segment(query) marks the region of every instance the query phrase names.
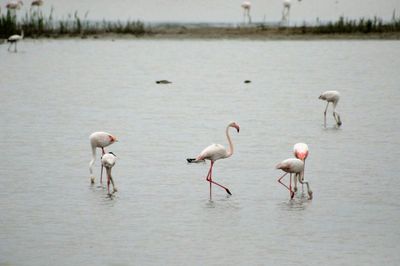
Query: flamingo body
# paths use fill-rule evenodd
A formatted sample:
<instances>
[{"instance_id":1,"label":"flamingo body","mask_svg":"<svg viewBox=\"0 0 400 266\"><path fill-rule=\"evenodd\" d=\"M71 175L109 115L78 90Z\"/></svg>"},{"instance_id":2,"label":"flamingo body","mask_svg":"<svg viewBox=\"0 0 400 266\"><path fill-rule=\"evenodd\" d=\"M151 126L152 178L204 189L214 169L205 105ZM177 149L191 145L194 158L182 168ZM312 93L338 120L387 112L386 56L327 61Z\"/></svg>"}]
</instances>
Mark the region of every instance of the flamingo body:
<instances>
[{"instance_id":1,"label":"flamingo body","mask_svg":"<svg viewBox=\"0 0 400 266\"><path fill-rule=\"evenodd\" d=\"M37 6L38 7L43 5L44 1L42 0L34 0L31 2L31 6Z\"/></svg>"},{"instance_id":2,"label":"flamingo body","mask_svg":"<svg viewBox=\"0 0 400 266\"><path fill-rule=\"evenodd\" d=\"M320 95L319 98L319 99L327 101L326 110L325 108L324 115L324 125L326 128L326 115L329 104L330 103L332 103L333 107L333 115L337 125L338 126L340 127L342 123L340 117L340 116L336 111L336 107L340 98L340 93L337 91L326 91Z\"/></svg>"},{"instance_id":3,"label":"flamingo body","mask_svg":"<svg viewBox=\"0 0 400 266\"><path fill-rule=\"evenodd\" d=\"M295 158L290 158L283 161L276 166L277 169L280 169L286 172L287 173L301 173L304 169L304 163L302 160Z\"/></svg>"},{"instance_id":4,"label":"flamingo body","mask_svg":"<svg viewBox=\"0 0 400 266\"><path fill-rule=\"evenodd\" d=\"M23 4L24 3L20 0L18 1L12 1L7 3L6 6L7 9L15 10L20 9Z\"/></svg>"}]
</instances>

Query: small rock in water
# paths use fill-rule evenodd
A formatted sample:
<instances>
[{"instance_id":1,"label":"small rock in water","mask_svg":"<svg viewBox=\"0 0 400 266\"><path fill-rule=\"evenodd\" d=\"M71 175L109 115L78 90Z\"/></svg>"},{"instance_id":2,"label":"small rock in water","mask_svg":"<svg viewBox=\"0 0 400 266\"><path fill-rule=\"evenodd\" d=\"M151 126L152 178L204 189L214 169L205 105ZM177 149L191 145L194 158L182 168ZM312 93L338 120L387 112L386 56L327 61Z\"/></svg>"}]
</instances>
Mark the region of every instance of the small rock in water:
<instances>
[{"instance_id":1,"label":"small rock in water","mask_svg":"<svg viewBox=\"0 0 400 266\"><path fill-rule=\"evenodd\" d=\"M173 82L166 80L165 80L159 80L155 82L158 84L169 84Z\"/></svg>"},{"instance_id":2,"label":"small rock in water","mask_svg":"<svg viewBox=\"0 0 400 266\"><path fill-rule=\"evenodd\" d=\"M245 80L244 83L251 83L251 81L249 80Z\"/></svg>"}]
</instances>

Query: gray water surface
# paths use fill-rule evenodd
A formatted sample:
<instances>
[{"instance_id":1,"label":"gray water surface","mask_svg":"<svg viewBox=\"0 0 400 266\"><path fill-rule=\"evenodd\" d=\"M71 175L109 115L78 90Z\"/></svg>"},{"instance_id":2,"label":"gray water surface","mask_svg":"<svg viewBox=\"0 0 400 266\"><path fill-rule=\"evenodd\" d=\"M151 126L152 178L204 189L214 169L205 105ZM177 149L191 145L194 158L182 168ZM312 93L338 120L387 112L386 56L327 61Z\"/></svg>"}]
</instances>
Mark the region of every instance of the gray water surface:
<instances>
[{"instance_id":1,"label":"gray water surface","mask_svg":"<svg viewBox=\"0 0 400 266\"><path fill-rule=\"evenodd\" d=\"M400 243L398 185L399 161L400 43L395 41L299 41L115 40L24 40L19 46L19 53L9 53L4 45L0 47L0 123L0 145L2 152L0 163L0 265L398 265ZM116 135L120 141L107 148L119 157L113 172L119 192L112 198L107 197L106 188L99 186L99 155L95 165L96 185L90 186L88 166L91 154L88 136L95 131L107 131ZM315 194L311 202L300 191L291 202L288 191L275 180L283 173L273 168L277 163L292 156L292 147L297 142L307 142L310 150L305 174ZM210 164L187 165L185 159L194 156L211 143L227 144L224 132L226 125L234 119L241 125L241 132L230 131L236 150L232 157L215 163L214 179L230 188L233 197L215 186L211 203L208 198L208 185L204 179ZM342 96L337 108L344 126L336 128L329 108L327 129L323 128L323 111L326 104L317 98L324 90L339 90ZM170 79L173 84L157 85L155 80ZM247 78L253 83L243 84Z\"/></svg>"}]
</instances>

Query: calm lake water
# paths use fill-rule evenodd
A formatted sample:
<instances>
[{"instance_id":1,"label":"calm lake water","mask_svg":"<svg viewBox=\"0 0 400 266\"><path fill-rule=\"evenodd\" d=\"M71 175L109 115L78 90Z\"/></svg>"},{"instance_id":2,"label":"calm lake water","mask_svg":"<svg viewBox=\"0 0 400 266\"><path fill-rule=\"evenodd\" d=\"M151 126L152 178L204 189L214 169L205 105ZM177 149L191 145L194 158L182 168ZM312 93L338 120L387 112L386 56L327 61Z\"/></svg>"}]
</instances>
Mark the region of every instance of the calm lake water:
<instances>
[{"instance_id":1,"label":"calm lake water","mask_svg":"<svg viewBox=\"0 0 400 266\"><path fill-rule=\"evenodd\" d=\"M24 40L19 46L19 53L8 53L6 45L0 46L0 68L1 116L0 145L2 152L0 163L1 188L0 193L0 265L398 265L400 261L400 204L398 198L400 107L400 41L258 41L236 40ZM88 166L91 154L88 136L95 131L107 131L116 135L120 141L107 148L119 157L112 172L119 191L111 200L106 194L106 188L90 184ZM292 156L292 147L297 142L307 142L310 149L306 174L315 195L311 202L301 192L290 202L288 192L275 181L282 173L274 168L277 163ZM214 180L230 187L233 197L218 188L213 188L213 202L208 201L208 185L204 179L210 164L187 165L185 158L194 156L211 143L227 144L224 132L226 125L234 119L242 126L239 134L232 130L235 153L232 157L215 163ZM342 96L337 109L343 121L342 127L337 130L329 108L327 130L323 126L324 103L317 98L324 90L339 90ZM155 80L170 79L173 84L157 85ZM95 172L99 178L100 164L97 158ZM253 83L243 84L247 78Z\"/></svg>"}]
</instances>

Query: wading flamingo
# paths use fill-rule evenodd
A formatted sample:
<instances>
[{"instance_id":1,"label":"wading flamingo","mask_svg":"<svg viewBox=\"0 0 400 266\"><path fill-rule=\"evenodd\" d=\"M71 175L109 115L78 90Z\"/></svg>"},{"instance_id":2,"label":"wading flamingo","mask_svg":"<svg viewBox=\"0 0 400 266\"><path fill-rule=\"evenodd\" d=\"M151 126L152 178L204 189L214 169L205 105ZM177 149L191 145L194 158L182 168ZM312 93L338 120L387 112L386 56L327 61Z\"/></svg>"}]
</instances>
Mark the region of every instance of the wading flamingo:
<instances>
[{"instance_id":1,"label":"wading flamingo","mask_svg":"<svg viewBox=\"0 0 400 266\"><path fill-rule=\"evenodd\" d=\"M329 104L330 103L332 103L333 107L333 116L336 122L337 126L339 126L339 128L342 124L340 117L340 116L336 111L336 107L338 102L340 98L340 95L338 91L326 91L320 95L319 98L319 99L324 100L328 101L327 102L326 108L324 112L324 127L326 127L326 115Z\"/></svg>"},{"instance_id":2,"label":"wading flamingo","mask_svg":"<svg viewBox=\"0 0 400 266\"><path fill-rule=\"evenodd\" d=\"M14 51L15 52L17 52L17 42L23 39L24 37L24 33L22 29L21 31L21 35L16 34L11 36L7 39L7 42L11 43L10 44L8 48L8 51L10 51L10 49L13 43L14 43L15 46Z\"/></svg>"},{"instance_id":3,"label":"wading flamingo","mask_svg":"<svg viewBox=\"0 0 400 266\"><path fill-rule=\"evenodd\" d=\"M107 187L108 195L111 195L109 188L110 184L110 180L111 181L113 188L113 193L117 192L117 188L115 186L114 181L111 174L111 170L112 168L115 164L117 158L115 154L111 152L110 152L106 154L104 154L101 158L101 160L102 166L106 168L107 178Z\"/></svg>"},{"instance_id":4,"label":"wading flamingo","mask_svg":"<svg viewBox=\"0 0 400 266\"><path fill-rule=\"evenodd\" d=\"M94 184L95 178L93 174L93 166L95 162L96 158L96 148L101 148L102 150L102 155L106 154L105 153L104 148L108 146L117 141L118 141L116 137L106 132L94 132L89 137L92 150L92 159L89 164L90 175L91 183ZM101 175L100 182L102 182L103 164L101 167Z\"/></svg>"},{"instance_id":5,"label":"wading flamingo","mask_svg":"<svg viewBox=\"0 0 400 266\"><path fill-rule=\"evenodd\" d=\"M241 5L241 6L243 9L243 15L244 23L246 23L246 16L248 19L248 23L251 24L251 15L250 17L251 2L249 1L244 1Z\"/></svg>"},{"instance_id":6,"label":"wading flamingo","mask_svg":"<svg viewBox=\"0 0 400 266\"><path fill-rule=\"evenodd\" d=\"M228 158L233 154L234 150L233 144L230 137L229 132L229 128L231 127L236 129L239 134L240 129L239 125L235 122L231 122L226 128L226 136L229 144L229 148L227 151L221 144L213 144L207 147L194 159L189 158L186 160L190 163L195 163L200 162L206 160L210 160L211 164L210 168L206 177L206 181L208 181L210 185L210 202L212 199L211 187L213 183L214 184L226 190L229 195L232 195L229 189L219 184L212 180L212 171L214 163L216 160Z\"/></svg>"},{"instance_id":7,"label":"wading flamingo","mask_svg":"<svg viewBox=\"0 0 400 266\"><path fill-rule=\"evenodd\" d=\"M276 169L280 169L286 172L285 174L278 179L278 182L282 184L284 186L289 190L291 199L293 199L294 195L294 191L292 189L292 173L296 174L295 175L294 177L296 183L296 178L299 177L300 179L300 176L303 171L304 167L304 162L299 159L295 158L291 158L283 161L276 166ZM289 186L281 182L281 179L288 174L289 172L290 174L290 181Z\"/></svg>"},{"instance_id":8,"label":"wading flamingo","mask_svg":"<svg viewBox=\"0 0 400 266\"><path fill-rule=\"evenodd\" d=\"M304 164L303 167L303 173L301 177L300 175L299 182L303 185L305 183L307 187L307 191L310 198L311 199L312 199L312 195L313 193L310 188L309 182L304 180L305 164L306 158L308 157L309 151L308 145L304 143L298 143L294 145L293 151L296 158L302 160ZM294 188L294 192L297 192L297 181L295 178Z\"/></svg>"}]
</instances>

